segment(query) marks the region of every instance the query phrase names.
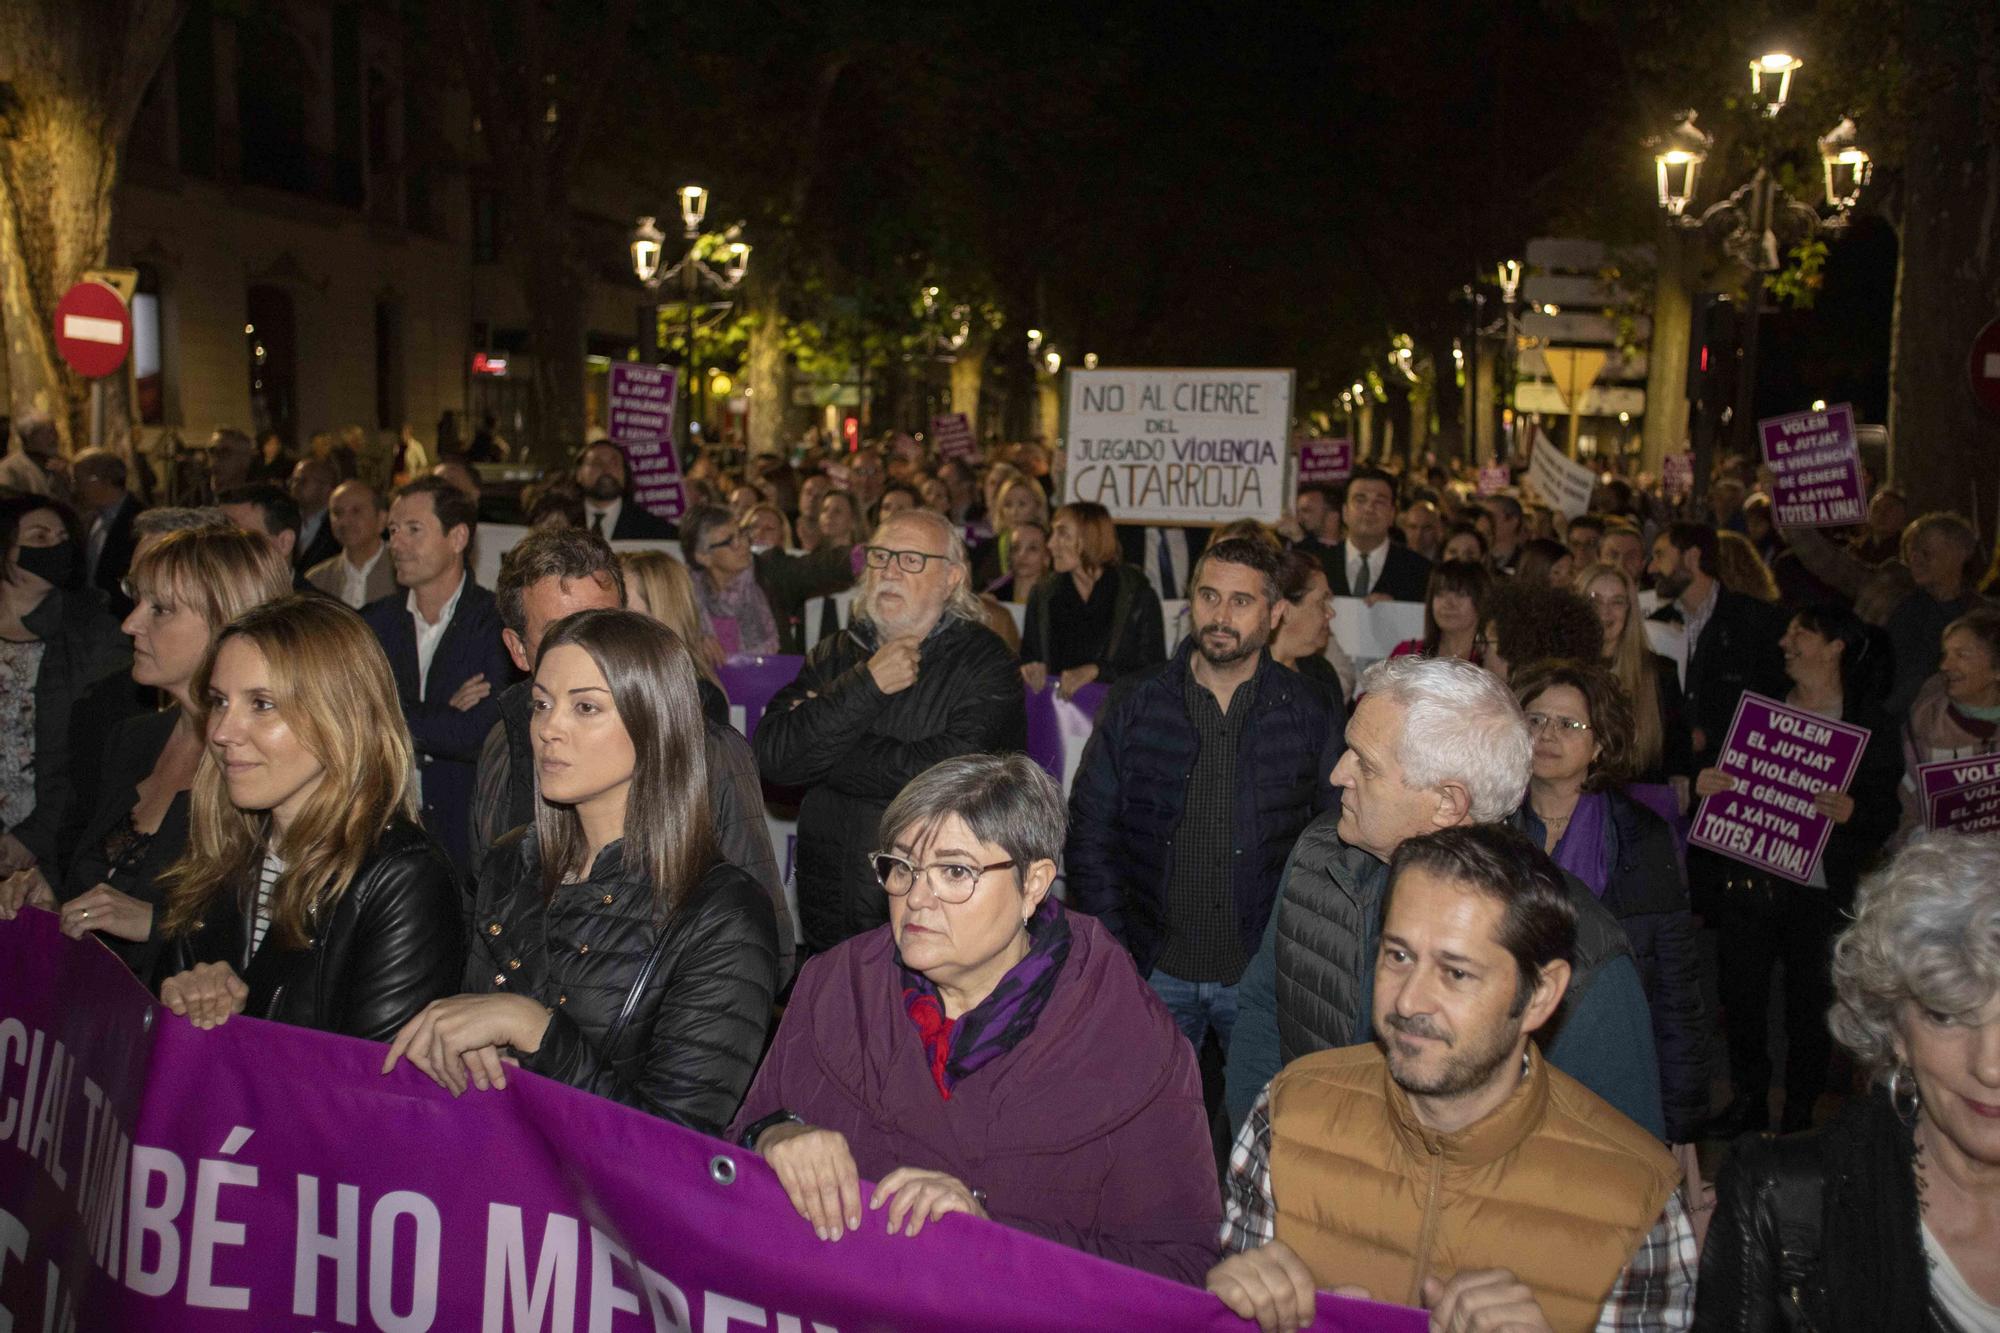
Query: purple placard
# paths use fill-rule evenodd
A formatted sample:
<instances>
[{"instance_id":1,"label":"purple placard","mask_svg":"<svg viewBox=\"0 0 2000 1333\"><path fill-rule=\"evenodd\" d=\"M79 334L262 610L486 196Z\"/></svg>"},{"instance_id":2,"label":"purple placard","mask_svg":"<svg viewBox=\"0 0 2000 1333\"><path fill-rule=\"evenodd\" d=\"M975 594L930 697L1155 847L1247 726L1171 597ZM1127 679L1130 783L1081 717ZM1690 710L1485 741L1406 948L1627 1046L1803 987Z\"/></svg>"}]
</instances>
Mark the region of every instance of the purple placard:
<instances>
[{"instance_id":1,"label":"purple placard","mask_svg":"<svg viewBox=\"0 0 2000 1333\"><path fill-rule=\"evenodd\" d=\"M1477 493L1482 496L1497 494L1511 485L1511 471L1505 464L1496 463L1479 468L1477 483Z\"/></svg>"},{"instance_id":2,"label":"purple placard","mask_svg":"<svg viewBox=\"0 0 2000 1333\"><path fill-rule=\"evenodd\" d=\"M1298 484L1333 483L1347 480L1351 476L1353 465L1353 441L1346 439L1311 439L1301 442L1298 475Z\"/></svg>"},{"instance_id":3,"label":"purple placard","mask_svg":"<svg viewBox=\"0 0 2000 1333\"><path fill-rule=\"evenodd\" d=\"M1695 812L1689 845L1703 847L1802 884L1811 882L1834 821L1816 809L1813 798L1825 787L1846 790L1871 733L1866 729L1834 721L1751 692L1741 698L1716 767L1737 780L1736 789L1704 798Z\"/></svg>"},{"instance_id":4,"label":"purple placard","mask_svg":"<svg viewBox=\"0 0 2000 1333\"><path fill-rule=\"evenodd\" d=\"M1851 406L1843 404L1824 409L1798 412L1758 422L1765 460L1773 472L1773 519L1779 526L1800 527L1848 526L1866 521L1867 499Z\"/></svg>"},{"instance_id":5,"label":"purple placard","mask_svg":"<svg viewBox=\"0 0 2000 1333\"><path fill-rule=\"evenodd\" d=\"M608 371L607 406L608 438L624 452L630 474L631 497L649 512L670 522L678 520L687 510L681 470L673 443L677 374L673 368L630 362L613 362Z\"/></svg>"},{"instance_id":6,"label":"purple placard","mask_svg":"<svg viewBox=\"0 0 2000 1333\"><path fill-rule=\"evenodd\" d=\"M1662 461L1662 487L1668 495L1682 497L1689 495L1694 487L1694 459L1691 450L1666 454Z\"/></svg>"},{"instance_id":7,"label":"purple placard","mask_svg":"<svg viewBox=\"0 0 2000 1333\"><path fill-rule=\"evenodd\" d=\"M932 436L941 456L973 461L978 457L978 451L967 416L964 412L936 415L932 421Z\"/></svg>"},{"instance_id":8,"label":"purple placard","mask_svg":"<svg viewBox=\"0 0 2000 1333\"><path fill-rule=\"evenodd\" d=\"M804 660L802 656L793 655L739 656L726 659L718 670L719 681L732 710L731 721L746 738L754 740L757 725L771 698L796 678ZM738 708L744 710L741 718L734 716Z\"/></svg>"},{"instance_id":9,"label":"purple placard","mask_svg":"<svg viewBox=\"0 0 2000 1333\"><path fill-rule=\"evenodd\" d=\"M1917 766L1916 776L1929 828L1971 833L2000 830L2000 754L1961 759L1943 760Z\"/></svg>"},{"instance_id":10,"label":"purple placard","mask_svg":"<svg viewBox=\"0 0 2000 1333\"><path fill-rule=\"evenodd\" d=\"M1021 1333L1116 1327L1239 1333L1249 1327L1208 1294L985 1220L949 1214L913 1238L889 1236L874 1215L837 1243L818 1242L760 1159L731 1145L516 1069L504 1089L452 1097L409 1066L381 1075L382 1045L241 1017L207 1032L164 1012L97 941L64 939L52 914L28 908L0 934L0 1307L15 1327L145 1333L306 1333L344 1327L380 1330L601 1329L616 1333L772 1328L802 1333L948 1329ZM1422 1313L1321 1295L1315 1329L1355 1333L1420 1333Z\"/></svg>"}]
</instances>

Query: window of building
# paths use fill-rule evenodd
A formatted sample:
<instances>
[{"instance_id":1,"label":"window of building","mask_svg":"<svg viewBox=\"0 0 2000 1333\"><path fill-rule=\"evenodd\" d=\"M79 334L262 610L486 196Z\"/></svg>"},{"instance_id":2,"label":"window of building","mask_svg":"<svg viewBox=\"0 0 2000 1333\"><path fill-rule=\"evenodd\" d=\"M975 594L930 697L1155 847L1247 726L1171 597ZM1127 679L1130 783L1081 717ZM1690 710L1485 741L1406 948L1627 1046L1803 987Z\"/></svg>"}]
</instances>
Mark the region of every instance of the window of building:
<instances>
[{"instance_id":1,"label":"window of building","mask_svg":"<svg viewBox=\"0 0 2000 1333\"><path fill-rule=\"evenodd\" d=\"M245 333L254 437L261 440L269 432L277 433L289 449L295 449L298 443L296 416L296 322L292 296L280 287L259 285L248 289Z\"/></svg>"}]
</instances>

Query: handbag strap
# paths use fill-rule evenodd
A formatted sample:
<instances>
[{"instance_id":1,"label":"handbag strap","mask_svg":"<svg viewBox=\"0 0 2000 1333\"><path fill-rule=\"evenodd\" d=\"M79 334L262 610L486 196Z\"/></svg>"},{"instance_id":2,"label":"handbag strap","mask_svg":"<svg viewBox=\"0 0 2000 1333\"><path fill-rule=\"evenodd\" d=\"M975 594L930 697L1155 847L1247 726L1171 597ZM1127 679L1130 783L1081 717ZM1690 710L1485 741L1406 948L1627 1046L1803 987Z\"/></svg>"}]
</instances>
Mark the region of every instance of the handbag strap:
<instances>
[{"instance_id":1,"label":"handbag strap","mask_svg":"<svg viewBox=\"0 0 2000 1333\"><path fill-rule=\"evenodd\" d=\"M609 1059L624 1031L638 1010L642 997L658 967L669 938L669 930L663 925L659 932L622 1004L617 1016L607 1033L603 1048L604 1058Z\"/></svg>"}]
</instances>

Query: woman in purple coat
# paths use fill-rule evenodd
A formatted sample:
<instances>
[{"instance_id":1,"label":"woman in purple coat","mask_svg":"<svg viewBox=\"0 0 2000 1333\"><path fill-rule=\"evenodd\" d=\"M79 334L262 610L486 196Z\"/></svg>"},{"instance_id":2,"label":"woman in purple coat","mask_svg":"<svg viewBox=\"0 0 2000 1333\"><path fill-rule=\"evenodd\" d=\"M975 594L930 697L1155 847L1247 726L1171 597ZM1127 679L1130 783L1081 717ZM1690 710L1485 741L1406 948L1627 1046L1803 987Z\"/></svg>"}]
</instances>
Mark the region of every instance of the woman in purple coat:
<instances>
[{"instance_id":1,"label":"woman in purple coat","mask_svg":"<svg viewBox=\"0 0 2000 1333\"><path fill-rule=\"evenodd\" d=\"M1092 918L1067 912L1049 894L1066 829L1062 798L1051 778L1024 756L969 755L938 763L909 784L884 813L875 869L890 900L890 922L813 959L804 969L772 1046L730 1133L769 1162L799 1213L828 1241L863 1225L864 1204L892 1234L916 1235L926 1223L953 1211L984 1217L1144 1270L1197 1285L1215 1256L1221 1203L1193 1051L1119 945Z\"/></svg>"}]
</instances>

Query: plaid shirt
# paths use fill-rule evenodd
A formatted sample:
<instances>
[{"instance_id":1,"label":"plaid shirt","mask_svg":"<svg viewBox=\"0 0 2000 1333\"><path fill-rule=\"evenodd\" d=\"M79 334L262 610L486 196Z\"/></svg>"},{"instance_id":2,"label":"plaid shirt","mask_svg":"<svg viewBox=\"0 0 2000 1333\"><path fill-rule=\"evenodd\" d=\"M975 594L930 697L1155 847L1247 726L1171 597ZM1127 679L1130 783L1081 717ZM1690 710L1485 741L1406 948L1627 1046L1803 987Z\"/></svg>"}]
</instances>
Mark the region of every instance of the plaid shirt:
<instances>
[{"instance_id":1,"label":"plaid shirt","mask_svg":"<svg viewBox=\"0 0 2000 1333\"><path fill-rule=\"evenodd\" d=\"M1596 1327L1597 1333L1681 1333L1691 1327L1698 1251L1690 1220L1677 1191L1670 1195L1659 1221L1650 1230L1607 1294ZM1219 1244L1226 1256L1259 1247L1274 1240L1277 1214L1269 1167L1271 1133L1267 1086L1254 1104L1232 1149L1224 1193L1224 1212Z\"/></svg>"}]
</instances>

